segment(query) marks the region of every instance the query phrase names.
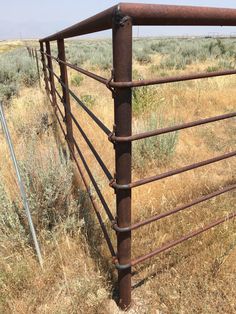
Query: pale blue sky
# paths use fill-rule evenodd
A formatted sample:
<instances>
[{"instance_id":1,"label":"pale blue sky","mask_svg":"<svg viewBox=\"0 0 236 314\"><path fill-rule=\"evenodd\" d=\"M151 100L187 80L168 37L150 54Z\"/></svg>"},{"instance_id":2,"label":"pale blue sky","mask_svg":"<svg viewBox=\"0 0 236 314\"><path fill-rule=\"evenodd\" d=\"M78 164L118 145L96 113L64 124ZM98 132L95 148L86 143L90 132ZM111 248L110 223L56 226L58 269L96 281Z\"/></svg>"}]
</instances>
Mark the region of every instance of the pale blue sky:
<instances>
[{"instance_id":1,"label":"pale blue sky","mask_svg":"<svg viewBox=\"0 0 236 314\"><path fill-rule=\"evenodd\" d=\"M35 38L40 38L55 32L80 21L105 9L118 3L119 1L108 0L104 1L86 0L0 0L1 7L0 28L0 39ZM137 28L134 29L134 37L139 32L139 36L181 35L191 34L202 35L211 33L226 34L236 33L236 27L149 27L140 27L138 32ZM236 0L215 1L191 0L164 0L156 1L150 0L134 1L130 0L126 2L154 3L165 4L190 5L209 6L236 8ZM109 31L93 34L89 37L108 37L112 33Z\"/></svg>"}]
</instances>

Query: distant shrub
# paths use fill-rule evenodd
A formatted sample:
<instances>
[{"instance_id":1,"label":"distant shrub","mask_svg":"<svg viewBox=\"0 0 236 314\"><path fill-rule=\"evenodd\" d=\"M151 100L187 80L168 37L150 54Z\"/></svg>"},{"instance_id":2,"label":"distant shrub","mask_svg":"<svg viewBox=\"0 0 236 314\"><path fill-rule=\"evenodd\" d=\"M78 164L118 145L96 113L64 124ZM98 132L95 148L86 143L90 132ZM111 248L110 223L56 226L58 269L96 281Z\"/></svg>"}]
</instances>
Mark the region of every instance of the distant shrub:
<instances>
[{"instance_id":1,"label":"distant shrub","mask_svg":"<svg viewBox=\"0 0 236 314\"><path fill-rule=\"evenodd\" d=\"M29 58L27 51L23 48L17 49L7 53L1 54L0 65L0 97L8 101L12 96L17 95L19 89L21 85L29 87L35 85L38 79L35 62Z\"/></svg>"},{"instance_id":2,"label":"distant shrub","mask_svg":"<svg viewBox=\"0 0 236 314\"><path fill-rule=\"evenodd\" d=\"M136 56L135 56L137 61L142 64L147 64L151 62L151 58L149 54L144 50L136 52Z\"/></svg>"},{"instance_id":3,"label":"distant shrub","mask_svg":"<svg viewBox=\"0 0 236 314\"><path fill-rule=\"evenodd\" d=\"M96 100L94 96L90 95L83 95L82 97L81 95L81 100L87 105L85 106L92 107L93 107L95 103Z\"/></svg>"},{"instance_id":4,"label":"distant shrub","mask_svg":"<svg viewBox=\"0 0 236 314\"><path fill-rule=\"evenodd\" d=\"M71 84L74 86L79 87L83 81L83 77L81 75L77 74L76 74L72 76L71 80Z\"/></svg>"},{"instance_id":5,"label":"distant shrub","mask_svg":"<svg viewBox=\"0 0 236 314\"><path fill-rule=\"evenodd\" d=\"M16 83L11 83L7 84L0 84L0 99L1 97L6 100L10 100L11 97L17 95L19 91L19 85L18 87Z\"/></svg>"},{"instance_id":6,"label":"distant shrub","mask_svg":"<svg viewBox=\"0 0 236 314\"><path fill-rule=\"evenodd\" d=\"M217 66L208 66L206 70L206 72L210 72L208 73L212 72L215 72L219 70L219 67Z\"/></svg>"},{"instance_id":7,"label":"distant shrub","mask_svg":"<svg viewBox=\"0 0 236 314\"><path fill-rule=\"evenodd\" d=\"M159 136L155 136L135 142L133 147L134 163L134 168L140 169L146 166L150 163L155 163L160 165L165 163L170 160L174 153L178 142L178 132L173 132L165 134ZM156 113L152 113L149 117L141 120L138 120L134 126L134 133L141 133L150 130L154 130L166 126L167 122L163 117Z\"/></svg>"}]
</instances>

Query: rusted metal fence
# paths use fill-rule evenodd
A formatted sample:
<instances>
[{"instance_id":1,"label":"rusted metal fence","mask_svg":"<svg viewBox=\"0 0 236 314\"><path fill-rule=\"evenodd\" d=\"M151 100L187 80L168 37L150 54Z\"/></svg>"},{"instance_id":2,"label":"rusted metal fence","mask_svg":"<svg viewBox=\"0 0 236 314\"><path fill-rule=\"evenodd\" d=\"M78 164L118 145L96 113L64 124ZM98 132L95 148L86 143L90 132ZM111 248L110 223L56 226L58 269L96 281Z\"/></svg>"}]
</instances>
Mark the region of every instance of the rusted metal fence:
<instances>
[{"instance_id":1,"label":"rusted metal fence","mask_svg":"<svg viewBox=\"0 0 236 314\"><path fill-rule=\"evenodd\" d=\"M177 169L132 182L131 169L132 142L138 140L171 132L231 118L236 117L236 112L222 115L138 134L132 135L132 89L147 85L162 84L236 74L236 70L193 74L181 76L137 81L132 81L132 29L134 25L157 25L236 26L236 10L232 9L197 7L171 6L150 4L130 4L122 3L62 31L40 40L40 49L46 90L54 108L57 119L68 144L70 151L88 191L90 184L84 176L84 171L86 171L117 236L117 248L115 249L100 215L100 207L91 194L89 195L112 257L118 271L119 295L119 304L122 309L129 307L131 302L131 267L173 247L180 243L204 232L236 216L236 211L180 238L169 242L149 253L131 260L131 235L132 231L147 224L151 223L233 190L236 188L236 183L194 200L187 204L173 209L163 214L156 215L138 223L132 225L131 216L131 205L132 189L139 186L195 169L236 156L235 151ZM113 52L113 62L112 79L107 79L71 64L66 60L64 39L101 31L112 28ZM67 69L68 67L102 84L111 90L114 101L114 130L110 130L86 105L69 87ZM115 153L115 176L111 174L72 112L70 104L71 96L106 135L110 143L114 145ZM73 134L73 127L77 128L88 145L109 182L109 186L115 190L116 204L116 218L112 213L105 200L82 152L80 146L76 141ZM57 41L58 56L52 56L50 45L52 41ZM52 61L58 62L60 70L60 76L55 73ZM58 91L55 86L55 79L61 84L62 96ZM63 111L59 105L58 98L65 109ZM76 156L80 159L79 163Z\"/></svg>"}]
</instances>

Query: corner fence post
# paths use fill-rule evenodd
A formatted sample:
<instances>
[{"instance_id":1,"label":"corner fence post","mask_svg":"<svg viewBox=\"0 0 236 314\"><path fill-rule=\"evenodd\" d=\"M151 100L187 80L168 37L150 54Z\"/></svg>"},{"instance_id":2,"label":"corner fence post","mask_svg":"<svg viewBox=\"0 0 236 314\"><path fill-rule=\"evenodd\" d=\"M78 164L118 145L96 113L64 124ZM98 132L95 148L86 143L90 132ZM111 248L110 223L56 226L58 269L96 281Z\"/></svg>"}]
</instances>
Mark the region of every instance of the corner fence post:
<instances>
[{"instance_id":1,"label":"corner fence post","mask_svg":"<svg viewBox=\"0 0 236 314\"><path fill-rule=\"evenodd\" d=\"M44 52L44 46L43 42L40 42L41 58L43 70L44 75L45 87L47 93L49 93L49 88L48 79L46 67L46 64Z\"/></svg>"},{"instance_id":2,"label":"corner fence post","mask_svg":"<svg viewBox=\"0 0 236 314\"><path fill-rule=\"evenodd\" d=\"M68 89L69 89L67 68L65 64L59 62L60 71L61 79L63 84L61 84L65 111L65 119L67 134L67 139L70 145L70 147L72 151L73 154L74 152L74 143L73 132L72 119L70 113L71 112L70 97ZM61 61L66 62L65 49L64 39L59 39L58 41L57 39L58 53L58 57Z\"/></svg>"},{"instance_id":3,"label":"corner fence post","mask_svg":"<svg viewBox=\"0 0 236 314\"><path fill-rule=\"evenodd\" d=\"M54 107L56 104L55 86L53 71L53 67L52 63L51 54L50 42L48 41L46 41L46 53L48 54L47 57L49 72L50 90L51 95L52 99L52 103Z\"/></svg>"},{"instance_id":4,"label":"corner fence post","mask_svg":"<svg viewBox=\"0 0 236 314\"><path fill-rule=\"evenodd\" d=\"M123 82L132 80L132 20L128 17L123 17L116 13L113 19L113 58L114 82ZM114 94L115 136L130 136L132 133L132 90L128 87L114 89ZM115 179L118 184L127 184L131 182L131 142L115 142L115 154L116 172ZM131 222L131 189L122 190L116 189L116 195L117 221L118 227L124 228L130 226ZM130 306L131 300L131 266L122 270L121 266L118 270L119 300L119 307L124 310ZM119 265L130 265L131 259L131 231L119 233L117 233L117 256Z\"/></svg>"}]
</instances>

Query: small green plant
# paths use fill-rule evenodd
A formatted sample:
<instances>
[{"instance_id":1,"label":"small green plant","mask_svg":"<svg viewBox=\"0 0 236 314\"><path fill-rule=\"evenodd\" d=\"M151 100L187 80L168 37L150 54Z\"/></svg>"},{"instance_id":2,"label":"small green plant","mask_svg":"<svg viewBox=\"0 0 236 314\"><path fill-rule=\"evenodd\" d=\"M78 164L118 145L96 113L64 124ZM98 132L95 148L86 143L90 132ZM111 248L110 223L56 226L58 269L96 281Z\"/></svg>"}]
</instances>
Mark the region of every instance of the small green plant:
<instances>
[{"instance_id":1,"label":"small green plant","mask_svg":"<svg viewBox=\"0 0 236 314\"><path fill-rule=\"evenodd\" d=\"M136 60L141 64L147 64L151 62L151 58L149 54L144 50L140 51L137 51L136 54Z\"/></svg>"},{"instance_id":2,"label":"small green plant","mask_svg":"<svg viewBox=\"0 0 236 314\"><path fill-rule=\"evenodd\" d=\"M81 85L83 81L83 77L81 75L77 74L75 75L73 75L71 79L71 85L77 87L81 86Z\"/></svg>"},{"instance_id":3,"label":"small green plant","mask_svg":"<svg viewBox=\"0 0 236 314\"><path fill-rule=\"evenodd\" d=\"M162 165L170 160L174 153L178 142L178 132L172 132L165 134L161 135L152 137L138 141L134 143L133 153L134 157L134 168L140 169L144 168L150 164L150 163L154 163L158 165ZM137 121L134 127L134 133L141 133L150 130L155 130L166 126L167 122L162 115L156 113L152 113L150 117Z\"/></svg>"},{"instance_id":4,"label":"small green plant","mask_svg":"<svg viewBox=\"0 0 236 314\"><path fill-rule=\"evenodd\" d=\"M87 105L85 106L91 107L89 108L93 107L96 101L95 97L91 95L83 95L82 97L81 95L81 100Z\"/></svg>"}]
</instances>

